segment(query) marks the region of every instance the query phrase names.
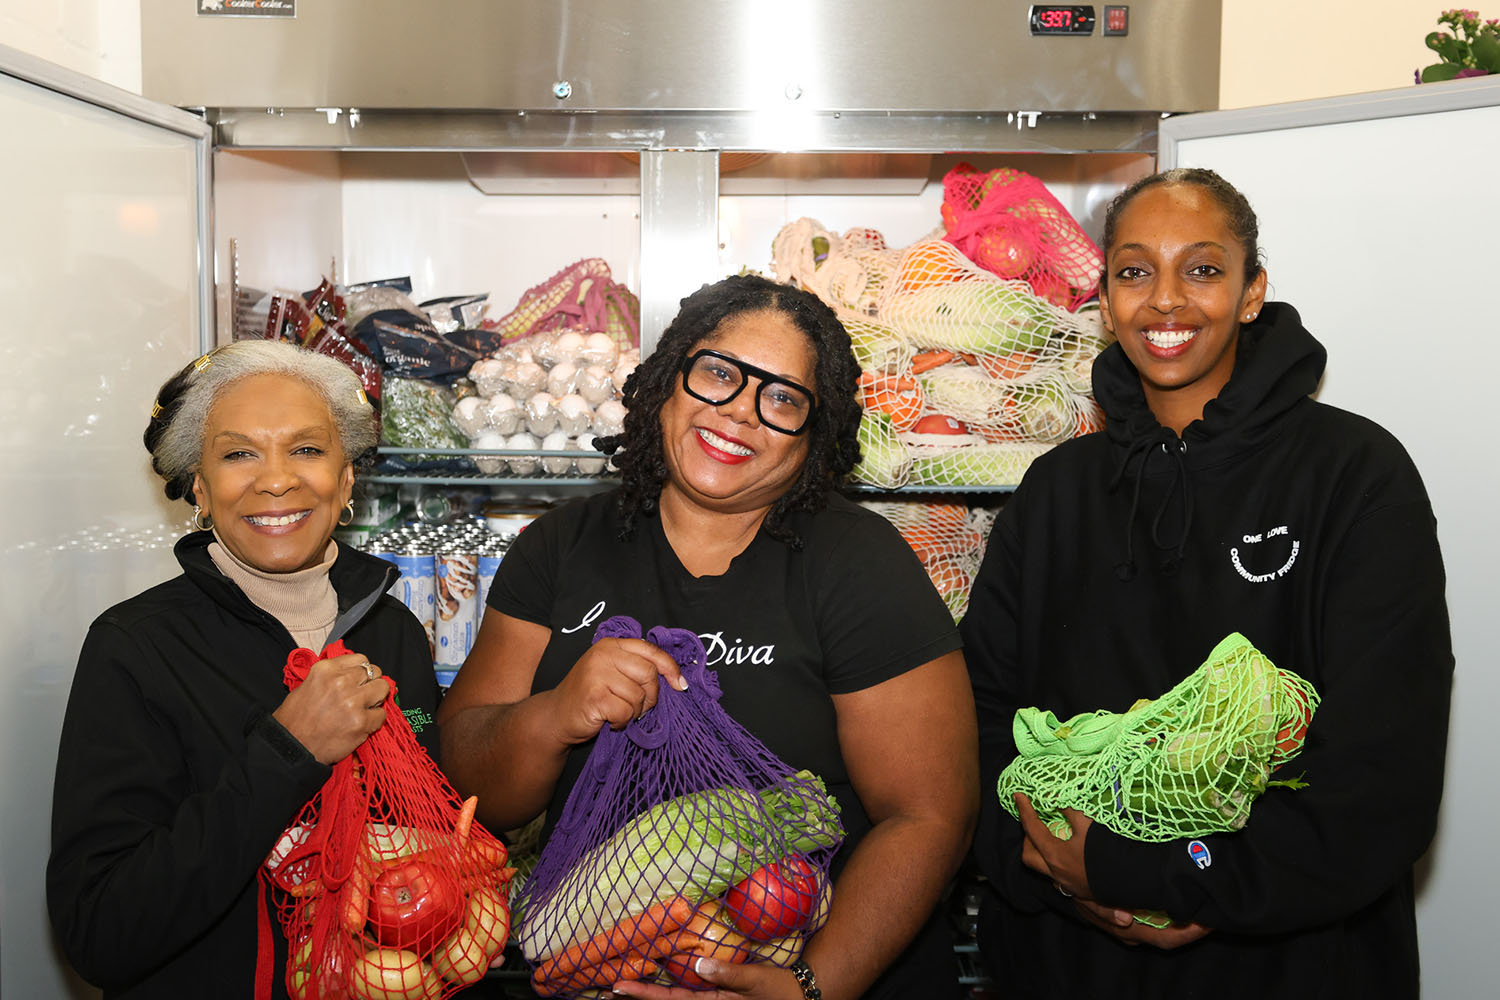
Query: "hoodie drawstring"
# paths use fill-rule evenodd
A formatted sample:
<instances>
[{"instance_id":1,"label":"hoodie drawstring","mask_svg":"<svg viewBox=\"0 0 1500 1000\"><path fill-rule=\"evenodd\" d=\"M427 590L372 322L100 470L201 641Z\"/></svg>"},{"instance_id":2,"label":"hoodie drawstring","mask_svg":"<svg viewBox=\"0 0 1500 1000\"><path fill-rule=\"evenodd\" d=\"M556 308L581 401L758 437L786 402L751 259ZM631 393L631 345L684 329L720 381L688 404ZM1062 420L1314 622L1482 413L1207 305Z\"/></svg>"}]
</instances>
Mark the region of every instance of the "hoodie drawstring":
<instances>
[{"instance_id":1,"label":"hoodie drawstring","mask_svg":"<svg viewBox=\"0 0 1500 1000\"><path fill-rule=\"evenodd\" d=\"M1147 466L1156 449L1173 459L1173 479L1165 493L1151 521L1150 536L1152 543L1160 548L1167 548L1160 538L1160 528L1174 493L1182 494L1183 514L1181 531L1173 546L1175 554L1162 568L1168 575L1175 572L1184 555L1193 513L1193 501L1185 459L1187 444L1166 428L1159 428L1157 433L1139 438L1132 442L1109 485L1112 493L1123 480L1131 462L1138 453L1143 456L1136 469L1130 509L1125 526L1125 560L1115 566L1115 575L1122 581L1133 579L1137 572L1133 548L1133 526L1140 508L1140 500Z\"/></svg>"}]
</instances>

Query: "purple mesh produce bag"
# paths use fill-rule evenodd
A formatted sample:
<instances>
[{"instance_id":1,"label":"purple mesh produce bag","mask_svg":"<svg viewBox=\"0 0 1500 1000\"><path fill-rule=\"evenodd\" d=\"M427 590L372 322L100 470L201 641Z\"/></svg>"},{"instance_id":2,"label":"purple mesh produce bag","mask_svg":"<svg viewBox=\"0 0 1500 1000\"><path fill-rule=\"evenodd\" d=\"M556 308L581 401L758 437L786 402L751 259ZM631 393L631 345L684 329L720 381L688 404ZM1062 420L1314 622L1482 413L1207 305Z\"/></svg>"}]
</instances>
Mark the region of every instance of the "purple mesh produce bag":
<instances>
[{"instance_id":1,"label":"purple mesh produce bag","mask_svg":"<svg viewBox=\"0 0 1500 1000\"><path fill-rule=\"evenodd\" d=\"M656 706L618 732L604 725L516 907L520 914L516 937L533 970L532 984L538 995L579 998L598 995L619 980L638 979L698 988L708 985L691 970L697 957L788 966L800 956L806 938L826 922L832 892L828 866L844 835L837 807L817 775L793 771L723 710L716 675L707 668L703 644L691 630L655 627L644 637L674 657L688 683L688 691L676 691L662 678ZM642 638L639 623L619 615L599 625L594 638Z\"/></svg>"}]
</instances>

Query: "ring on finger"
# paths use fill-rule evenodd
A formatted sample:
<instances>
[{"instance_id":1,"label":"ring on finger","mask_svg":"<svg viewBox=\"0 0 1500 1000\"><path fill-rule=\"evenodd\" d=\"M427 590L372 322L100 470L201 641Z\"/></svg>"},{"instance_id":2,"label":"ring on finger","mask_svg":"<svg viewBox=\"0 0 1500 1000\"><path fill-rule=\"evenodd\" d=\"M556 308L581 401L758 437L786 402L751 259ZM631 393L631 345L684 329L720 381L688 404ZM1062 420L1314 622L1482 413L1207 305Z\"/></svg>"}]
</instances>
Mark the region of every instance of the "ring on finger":
<instances>
[{"instance_id":1,"label":"ring on finger","mask_svg":"<svg viewBox=\"0 0 1500 1000\"><path fill-rule=\"evenodd\" d=\"M367 661L363 664L368 682L375 680L375 672L372 662Z\"/></svg>"},{"instance_id":2,"label":"ring on finger","mask_svg":"<svg viewBox=\"0 0 1500 1000\"><path fill-rule=\"evenodd\" d=\"M1072 894L1062 887L1061 883L1054 883L1055 887L1059 893L1065 897L1072 898Z\"/></svg>"}]
</instances>

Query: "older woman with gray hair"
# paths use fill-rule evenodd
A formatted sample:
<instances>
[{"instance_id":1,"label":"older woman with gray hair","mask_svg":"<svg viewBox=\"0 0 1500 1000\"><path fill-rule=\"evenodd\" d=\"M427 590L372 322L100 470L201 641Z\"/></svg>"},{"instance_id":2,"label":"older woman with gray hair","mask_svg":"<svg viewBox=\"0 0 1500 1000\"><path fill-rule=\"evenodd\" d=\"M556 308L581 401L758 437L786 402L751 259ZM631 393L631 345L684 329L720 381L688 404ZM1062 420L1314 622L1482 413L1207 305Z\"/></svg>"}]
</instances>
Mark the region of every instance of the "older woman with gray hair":
<instances>
[{"instance_id":1,"label":"older woman with gray hair","mask_svg":"<svg viewBox=\"0 0 1500 1000\"><path fill-rule=\"evenodd\" d=\"M403 709L422 743L436 755L436 685L427 638L417 619L388 593L396 568L332 540L335 527L351 509L355 462L376 443L376 417L353 372L334 359L278 342L242 340L200 357L163 384L143 438L169 497L193 504L194 527L174 548L183 573L104 612L89 628L73 683L59 746L47 884L50 913L65 953L82 977L119 997L242 997L259 996L285 997L286 942L273 921L257 920L257 909L269 905L256 873L286 827L342 760L385 721L383 673L395 679ZM283 665L296 647L320 650L339 638L354 652L320 661L290 694L283 683ZM270 925L272 941L258 940L257 928Z\"/></svg>"}]
</instances>

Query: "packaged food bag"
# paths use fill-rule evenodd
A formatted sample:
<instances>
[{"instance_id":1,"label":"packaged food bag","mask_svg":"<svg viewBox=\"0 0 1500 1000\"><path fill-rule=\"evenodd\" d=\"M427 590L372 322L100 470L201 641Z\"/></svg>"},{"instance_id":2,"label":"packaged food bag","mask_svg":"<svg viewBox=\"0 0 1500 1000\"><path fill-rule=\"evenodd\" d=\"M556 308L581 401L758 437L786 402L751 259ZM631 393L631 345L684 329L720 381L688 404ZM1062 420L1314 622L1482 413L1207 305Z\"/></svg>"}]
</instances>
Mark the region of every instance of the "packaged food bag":
<instances>
[{"instance_id":1,"label":"packaged food bag","mask_svg":"<svg viewBox=\"0 0 1500 1000\"><path fill-rule=\"evenodd\" d=\"M1253 802L1270 787L1304 788L1298 778L1271 780L1272 773L1301 752L1309 724L1321 698L1311 684L1296 674L1277 667L1241 634L1231 633L1212 650L1206 661L1168 692L1153 700L1142 699L1123 714L1099 711L1059 721L1053 713L1026 707L1015 714L1013 733L1020 754L1002 771L997 789L1002 806L1015 817L1019 812L1012 795L1023 792L1054 835L1067 840L1072 832L1061 810L1075 808L1122 836L1150 843L1238 830L1246 825ZM1164 916L1142 913L1136 919L1162 927Z\"/></svg>"},{"instance_id":2,"label":"packaged food bag","mask_svg":"<svg viewBox=\"0 0 1500 1000\"><path fill-rule=\"evenodd\" d=\"M787 967L800 956L805 939L825 923L832 895L828 864L844 838L837 807L816 775L793 771L719 707L720 689L697 636L689 630L656 627L644 636L676 659L690 687L679 692L661 679L658 702L643 717L616 731L604 726L517 903L517 941L533 969L532 985L538 995L575 998L600 995L618 981L640 979L693 988L708 986L691 968L700 956L731 962L768 962ZM600 624L593 639L642 637L639 623L622 615Z\"/></svg>"},{"instance_id":3,"label":"packaged food bag","mask_svg":"<svg viewBox=\"0 0 1500 1000\"><path fill-rule=\"evenodd\" d=\"M395 997L437 1000L479 980L504 949L510 930L508 891L510 877L505 846L474 820L475 798L462 801L420 744L397 704L395 683L387 677L386 723L334 767L331 777L294 820L263 865L260 878L273 886L278 919L290 946L284 981L293 1000L388 1000ZM292 651L283 672L289 690L302 683L314 661L350 652L337 641L319 655L305 648ZM273 974L269 919L261 913L256 998L269 997Z\"/></svg>"}]
</instances>

